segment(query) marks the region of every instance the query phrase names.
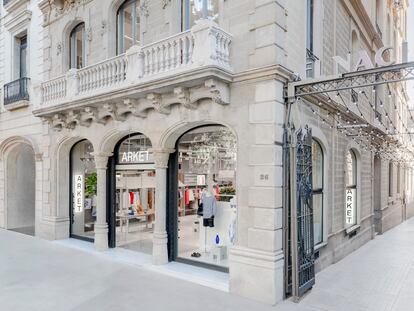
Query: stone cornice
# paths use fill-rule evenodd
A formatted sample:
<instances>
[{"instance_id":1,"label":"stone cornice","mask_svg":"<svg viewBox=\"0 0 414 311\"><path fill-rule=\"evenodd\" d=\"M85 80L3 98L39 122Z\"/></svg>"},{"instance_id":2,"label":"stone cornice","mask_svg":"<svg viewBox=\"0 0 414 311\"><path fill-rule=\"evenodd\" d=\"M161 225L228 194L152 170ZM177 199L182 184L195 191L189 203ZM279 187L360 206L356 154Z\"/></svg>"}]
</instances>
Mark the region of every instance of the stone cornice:
<instances>
[{"instance_id":1,"label":"stone cornice","mask_svg":"<svg viewBox=\"0 0 414 311\"><path fill-rule=\"evenodd\" d=\"M49 123L52 129L59 131L65 129L73 129L78 126L83 126L88 127L93 123L105 124L111 120L122 121L126 120L130 115L141 118L146 118L150 110L154 110L159 113L167 115L171 113L170 106L179 104L188 109L197 109L197 104L200 100L211 99L211 104L226 105L230 104L230 94L229 85L225 82L213 79L207 79L200 84L189 87L180 86L174 88L171 92L141 94L136 92L132 97L124 96L116 100L113 98L104 102L89 102L89 106L80 106L58 111L38 113L37 116L40 116Z\"/></svg>"},{"instance_id":2,"label":"stone cornice","mask_svg":"<svg viewBox=\"0 0 414 311\"><path fill-rule=\"evenodd\" d=\"M7 30L13 33L14 32L23 26L29 24L30 21L32 16L32 12L29 10L25 9L13 16L9 15L6 16L6 20L4 25Z\"/></svg>"}]
</instances>

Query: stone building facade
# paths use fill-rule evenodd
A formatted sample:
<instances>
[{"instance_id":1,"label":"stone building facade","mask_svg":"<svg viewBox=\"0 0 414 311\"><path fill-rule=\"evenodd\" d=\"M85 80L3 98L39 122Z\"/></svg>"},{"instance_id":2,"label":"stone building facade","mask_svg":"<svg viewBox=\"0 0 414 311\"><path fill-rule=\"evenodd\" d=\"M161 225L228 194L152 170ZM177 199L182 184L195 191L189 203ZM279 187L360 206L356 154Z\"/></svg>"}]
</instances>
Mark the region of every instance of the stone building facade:
<instances>
[{"instance_id":1,"label":"stone building facade","mask_svg":"<svg viewBox=\"0 0 414 311\"><path fill-rule=\"evenodd\" d=\"M287 224L284 220L288 207L284 198L287 185L283 177L289 167L284 155L287 114L286 85L295 79L318 78L337 74L332 56L353 56L364 49L372 59L375 51L384 45L393 45L397 64L403 60L403 49L398 48L406 39L405 16L408 3L404 1L369 1L177 0L132 1L92 0L19 1L4 1L1 28L2 52L0 84L17 79L19 95L25 80L15 74L20 69L22 38L27 36L30 81L25 98L3 103L1 117L0 227L13 229L8 220L14 206L34 206L33 223L17 223L16 227L34 227L36 236L52 240L73 237L94 242L99 251L114 247L125 247L152 254L153 264L162 265L174 260L229 272L229 291L274 305L286 297L285 270ZM411 215L412 182L407 165L392 154L377 155L359 140L333 129L335 119L324 118L324 105L304 99L292 105L291 123L297 128L309 126L322 160L319 173L322 185L317 194L320 199L315 230L318 234L316 270L323 269ZM393 87L391 100L386 96L388 89L377 89L375 101L381 100L384 114L396 107L386 120L402 131L409 120L403 83ZM353 186L357 194L354 224L348 227L345 212L345 190ZM368 106L374 95L369 95L360 105L368 122L375 124L377 113ZM211 191L218 202L213 221L206 216ZM15 198L10 188L19 188L22 180L27 181L28 196ZM347 184L349 162L355 164L354 185ZM407 136L399 135L401 145L409 143ZM31 171L33 183L21 173ZM199 214L199 202L203 202L204 214ZM21 211L16 217L27 217L28 211ZM351 106L351 98L344 93L344 100Z\"/></svg>"}]
</instances>

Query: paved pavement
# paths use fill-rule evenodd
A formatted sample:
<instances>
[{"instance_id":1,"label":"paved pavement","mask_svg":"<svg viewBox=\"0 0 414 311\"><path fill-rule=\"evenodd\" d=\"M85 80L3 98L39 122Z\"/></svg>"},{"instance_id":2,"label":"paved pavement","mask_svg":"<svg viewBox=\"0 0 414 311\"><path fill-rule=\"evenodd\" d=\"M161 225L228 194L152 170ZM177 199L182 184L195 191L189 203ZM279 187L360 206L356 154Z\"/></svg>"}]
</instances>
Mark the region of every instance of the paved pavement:
<instances>
[{"instance_id":1,"label":"paved pavement","mask_svg":"<svg viewBox=\"0 0 414 311\"><path fill-rule=\"evenodd\" d=\"M0 310L9 311L47 311L84 310L88 311L101 310L144 310L158 311L189 310L242 311L246 310L314 311L374 311L414 310L414 218L370 242L338 263L329 267L317 275L316 285L310 293L298 303L286 301L274 307L264 305L215 289L172 277L143 267L134 266L98 253L77 250L57 243L53 243L10 231L0 230Z\"/></svg>"}]
</instances>

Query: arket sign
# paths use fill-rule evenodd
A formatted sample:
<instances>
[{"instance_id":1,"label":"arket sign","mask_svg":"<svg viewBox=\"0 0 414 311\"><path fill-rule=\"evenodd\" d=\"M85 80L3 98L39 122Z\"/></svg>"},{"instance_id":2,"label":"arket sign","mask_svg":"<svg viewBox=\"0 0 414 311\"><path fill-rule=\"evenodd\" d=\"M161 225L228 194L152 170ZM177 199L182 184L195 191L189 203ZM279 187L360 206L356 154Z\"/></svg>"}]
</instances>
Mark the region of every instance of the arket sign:
<instances>
[{"instance_id":1,"label":"arket sign","mask_svg":"<svg viewBox=\"0 0 414 311\"><path fill-rule=\"evenodd\" d=\"M77 214L83 211L84 203L84 179L83 175L74 175L74 210Z\"/></svg>"},{"instance_id":2,"label":"arket sign","mask_svg":"<svg viewBox=\"0 0 414 311\"><path fill-rule=\"evenodd\" d=\"M137 163L148 162L149 160L149 152L147 151L139 151L135 152L123 152L121 156L121 162L124 163Z\"/></svg>"},{"instance_id":3,"label":"arket sign","mask_svg":"<svg viewBox=\"0 0 414 311\"><path fill-rule=\"evenodd\" d=\"M356 189L346 189L346 195L345 193L346 198L345 215L345 221L347 225L351 225L355 224L355 193Z\"/></svg>"}]
</instances>

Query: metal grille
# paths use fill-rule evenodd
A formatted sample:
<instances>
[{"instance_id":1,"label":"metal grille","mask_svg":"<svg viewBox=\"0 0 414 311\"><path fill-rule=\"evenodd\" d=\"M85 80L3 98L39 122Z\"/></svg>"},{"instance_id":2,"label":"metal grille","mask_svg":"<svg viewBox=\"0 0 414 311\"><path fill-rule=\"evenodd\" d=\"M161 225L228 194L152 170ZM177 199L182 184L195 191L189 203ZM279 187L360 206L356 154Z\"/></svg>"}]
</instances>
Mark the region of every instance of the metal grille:
<instances>
[{"instance_id":1,"label":"metal grille","mask_svg":"<svg viewBox=\"0 0 414 311\"><path fill-rule=\"evenodd\" d=\"M6 105L22 100L29 100L29 94L28 90L29 78L21 78L19 79L14 81L6 84L4 86L4 104Z\"/></svg>"},{"instance_id":2,"label":"metal grille","mask_svg":"<svg viewBox=\"0 0 414 311\"><path fill-rule=\"evenodd\" d=\"M296 158L296 195L297 217L297 247L298 295L301 296L315 284L314 259L313 205L312 204L312 137L311 130L307 127L298 131L297 135Z\"/></svg>"}]
</instances>

